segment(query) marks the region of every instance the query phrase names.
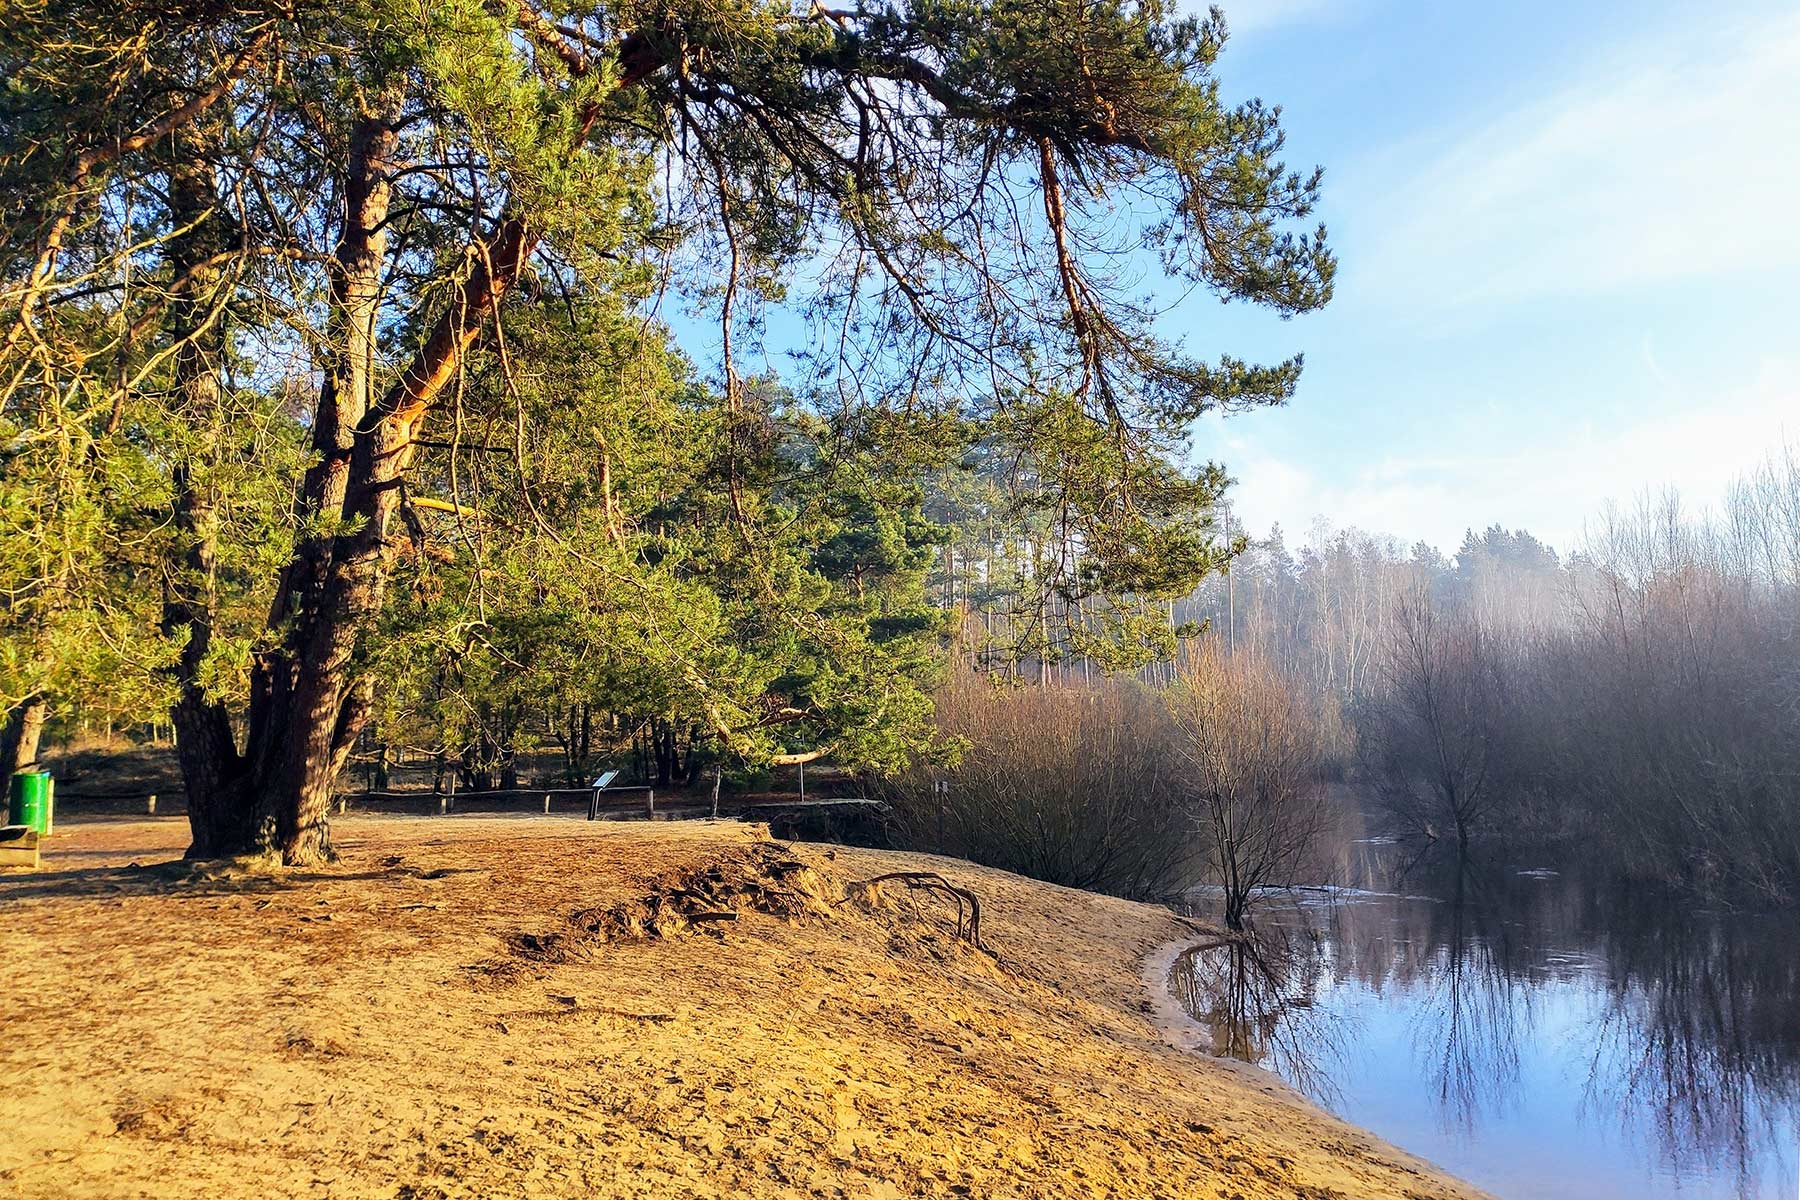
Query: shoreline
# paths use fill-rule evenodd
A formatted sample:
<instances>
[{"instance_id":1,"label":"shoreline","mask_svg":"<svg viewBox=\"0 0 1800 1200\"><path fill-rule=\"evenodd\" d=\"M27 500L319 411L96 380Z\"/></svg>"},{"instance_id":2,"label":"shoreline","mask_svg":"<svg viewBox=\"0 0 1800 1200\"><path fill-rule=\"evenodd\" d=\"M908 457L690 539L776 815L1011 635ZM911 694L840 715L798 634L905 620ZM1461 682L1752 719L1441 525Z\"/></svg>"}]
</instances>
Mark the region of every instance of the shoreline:
<instances>
[{"instance_id":1,"label":"shoreline","mask_svg":"<svg viewBox=\"0 0 1800 1200\"><path fill-rule=\"evenodd\" d=\"M1238 1073L1266 1090L1273 1088L1285 1092L1295 1104L1326 1112L1320 1105L1267 1068L1211 1052L1205 1027L1190 1014L1176 997L1171 986L1171 975L1175 965L1189 951L1217 944L1222 934L1192 934L1164 943L1145 956L1140 967L1140 978L1151 997L1152 1018L1170 1045L1184 1053L1201 1056L1221 1070ZM1393 1145L1393 1151L1412 1159L1427 1170L1448 1176L1449 1172L1429 1160ZM1374 1131L1352 1125L1368 1137L1379 1137Z\"/></svg>"},{"instance_id":2,"label":"shoreline","mask_svg":"<svg viewBox=\"0 0 1800 1200\"><path fill-rule=\"evenodd\" d=\"M38 876L0 875L0 954L17 980L0 1066L11 1086L0 1094L0 1185L19 1196L252 1195L429 1199L523 1193L576 1197L1214 1196L1464 1200L1482 1193L1316 1108L1264 1071L1183 1047L1166 969L1196 935L1168 910L1049 885L935 856L811 844L775 845L754 825L696 822L592 825L512 819L353 818L336 825L343 859L317 872L212 877L127 868L180 854L183 821L75 821L58 830ZM647 890L708 875L727 879L737 914L640 940L568 940L567 913L625 930ZM983 934L999 962L959 941L933 898L892 892L852 903L853 883L895 871L931 871L981 897ZM793 860L798 892L749 870L773 848Z\"/></svg>"},{"instance_id":3,"label":"shoreline","mask_svg":"<svg viewBox=\"0 0 1800 1200\"><path fill-rule=\"evenodd\" d=\"M1170 977L1176 962L1189 951L1216 942L1220 935L1195 934L1185 938L1174 939L1158 947L1145 957L1140 967L1140 978L1151 997L1152 1018L1170 1045L1185 1052L1200 1054L1218 1061L1207 1047L1203 1027L1183 1007L1170 988ZM1272 1072L1261 1071L1271 1079L1281 1082ZM1236 1060L1222 1060L1226 1065Z\"/></svg>"}]
</instances>

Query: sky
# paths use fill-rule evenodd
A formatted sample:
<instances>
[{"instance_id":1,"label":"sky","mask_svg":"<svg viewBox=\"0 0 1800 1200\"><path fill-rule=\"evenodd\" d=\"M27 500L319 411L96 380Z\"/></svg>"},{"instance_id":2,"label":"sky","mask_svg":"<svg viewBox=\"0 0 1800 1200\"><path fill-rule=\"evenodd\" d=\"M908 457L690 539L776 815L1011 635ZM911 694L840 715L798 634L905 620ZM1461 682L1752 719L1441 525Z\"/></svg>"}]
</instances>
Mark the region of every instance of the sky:
<instances>
[{"instance_id":1,"label":"sky","mask_svg":"<svg viewBox=\"0 0 1800 1200\"><path fill-rule=\"evenodd\" d=\"M1290 320L1195 293L1175 304L1160 326L1200 358L1307 359L1297 398L1286 407L1201 421L1195 432L1194 457L1222 462L1236 481L1230 502L1253 535L1278 522L1295 544L1317 520L1431 543L1452 554L1466 531L1501 523L1569 552L1603 508L1675 487L1696 512L1718 504L1731 480L1786 443L1800 449L1800 0L1576 1L1221 0L1232 36L1215 69L1227 98L1281 104L1290 167L1325 167L1321 216L1340 260L1334 300L1325 310ZM683 343L716 350L716 324L700 324Z\"/></svg>"},{"instance_id":2,"label":"sky","mask_svg":"<svg viewBox=\"0 0 1800 1200\"><path fill-rule=\"evenodd\" d=\"M1272 358L1303 350L1307 372L1291 406L1203 422L1195 446L1237 478L1233 504L1252 532L1277 521L1298 536L1317 518L1455 548L1465 530L1499 522L1570 550L1601 506L1674 485L1695 509L1717 503L1730 480L1783 442L1800 443L1800 4L1763 3L1402 4L1368 0L1238 0L1222 5L1234 35L1217 68L1227 95L1282 104L1291 164L1325 166L1323 216L1341 261L1335 299L1325 311L1288 321L1196 297L1169 314L1167 326L1198 352Z\"/></svg>"}]
</instances>

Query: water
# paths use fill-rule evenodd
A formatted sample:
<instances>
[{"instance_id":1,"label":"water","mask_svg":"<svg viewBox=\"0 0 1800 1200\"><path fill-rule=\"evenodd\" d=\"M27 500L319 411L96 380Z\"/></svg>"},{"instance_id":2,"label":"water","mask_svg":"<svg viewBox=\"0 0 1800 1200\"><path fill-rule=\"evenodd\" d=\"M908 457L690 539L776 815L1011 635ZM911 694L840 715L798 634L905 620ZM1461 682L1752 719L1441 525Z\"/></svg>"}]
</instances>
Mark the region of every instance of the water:
<instances>
[{"instance_id":1,"label":"water","mask_svg":"<svg viewBox=\"0 0 1800 1200\"><path fill-rule=\"evenodd\" d=\"M1172 982L1190 1012L1209 1030L1216 1052L1264 1065L1328 1108L1501 1197L1558 1200L1800 1197L1800 919L1718 914L1592 885L1567 872L1463 868L1391 895L1357 891L1271 893L1259 899L1252 945L1198 951L1178 962Z\"/></svg>"}]
</instances>

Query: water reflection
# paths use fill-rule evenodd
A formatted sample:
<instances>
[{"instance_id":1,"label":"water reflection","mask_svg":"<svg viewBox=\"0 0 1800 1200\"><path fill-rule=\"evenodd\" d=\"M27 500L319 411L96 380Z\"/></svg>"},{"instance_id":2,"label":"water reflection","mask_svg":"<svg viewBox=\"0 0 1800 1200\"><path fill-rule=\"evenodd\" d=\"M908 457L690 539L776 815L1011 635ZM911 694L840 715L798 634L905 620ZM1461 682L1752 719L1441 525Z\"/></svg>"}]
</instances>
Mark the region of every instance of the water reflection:
<instances>
[{"instance_id":1,"label":"water reflection","mask_svg":"<svg viewBox=\"0 0 1800 1200\"><path fill-rule=\"evenodd\" d=\"M1265 1065L1322 1103L1504 1196L1794 1196L1800 1124L1800 922L1693 912L1590 884L1574 873L1532 873L1454 864L1411 884L1406 895L1338 890L1265 896L1248 942L1203 949L1178 962L1172 984L1220 1053Z\"/></svg>"},{"instance_id":2,"label":"water reflection","mask_svg":"<svg viewBox=\"0 0 1800 1200\"><path fill-rule=\"evenodd\" d=\"M1177 963L1170 979L1185 1009L1209 1032L1211 1053L1269 1067L1316 1099L1329 1103L1334 1094L1332 1082L1333 1050L1339 1045L1335 1021L1315 1004L1315 988L1323 973L1323 941L1315 936L1298 934L1277 925L1247 939L1232 939L1187 951Z\"/></svg>"},{"instance_id":3,"label":"water reflection","mask_svg":"<svg viewBox=\"0 0 1800 1200\"><path fill-rule=\"evenodd\" d=\"M1608 1002L1596 1025L1586 1099L1592 1113L1643 1113L1652 1126L1654 1142L1672 1169L1701 1170L1740 1181L1740 1194L1753 1194L1761 1147L1795 1143L1800 1097L1800 982L1793 957L1800 944L1791 934L1775 947L1756 923L1727 918L1681 922L1677 932L1658 927L1640 914L1635 928L1611 932L1604 940ZM1797 1191L1790 1179L1782 1195Z\"/></svg>"},{"instance_id":4,"label":"water reflection","mask_svg":"<svg viewBox=\"0 0 1800 1200\"><path fill-rule=\"evenodd\" d=\"M1422 1001L1414 1026L1414 1048L1432 1081L1445 1123L1472 1133L1484 1113L1501 1111L1520 1080L1519 1030L1529 1023L1531 991L1515 985L1516 943L1505 924L1492 918L1492 910L1474 903L1474 883L1465 872L1458 872L1452 898L1448 904L1421 906L1439 925L1426 943L1436 947L1433 960L1417 973Z\"/></svg>"}]
</instances>

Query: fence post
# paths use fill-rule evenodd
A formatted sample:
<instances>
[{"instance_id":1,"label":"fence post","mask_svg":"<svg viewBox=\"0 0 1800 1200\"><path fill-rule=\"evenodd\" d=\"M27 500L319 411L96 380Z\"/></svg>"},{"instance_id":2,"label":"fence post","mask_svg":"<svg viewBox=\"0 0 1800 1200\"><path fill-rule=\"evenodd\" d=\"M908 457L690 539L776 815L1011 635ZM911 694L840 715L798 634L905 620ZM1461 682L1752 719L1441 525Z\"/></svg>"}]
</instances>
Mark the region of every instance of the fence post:
<instances>
[{"instance_id":1,"label":"fence post","mask_svg":"<svg viewBox=\"0 0 1800 1200\"><path fill-rule=\"evenodd\" d=\"M157 795L153 793L147 796L147 815L155 815L157 799Z\"/></svg>"},{"instance_id":2,"label":"fence post","mask_svg":"<svg viewBox=\"0 0 1800 1200\"><path fill-rule=\"evenodd\" d=\"M547 791L543 797L543 811L545 815L549 815L551 810L551 796Z\"/></svg>"},{"instance_id":3,"label":"fence post","mask_svg":"<svg viewBox=\"0 0 1800 1200\"><path fill-rule=\"evenodd\" d=\"M651 820L655 820L655 793L653 787L647 790L647 818Z\"/></svg>"}]
</instances>

